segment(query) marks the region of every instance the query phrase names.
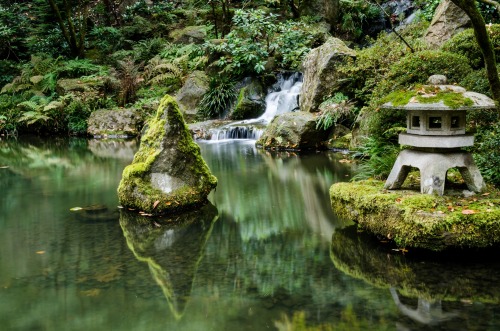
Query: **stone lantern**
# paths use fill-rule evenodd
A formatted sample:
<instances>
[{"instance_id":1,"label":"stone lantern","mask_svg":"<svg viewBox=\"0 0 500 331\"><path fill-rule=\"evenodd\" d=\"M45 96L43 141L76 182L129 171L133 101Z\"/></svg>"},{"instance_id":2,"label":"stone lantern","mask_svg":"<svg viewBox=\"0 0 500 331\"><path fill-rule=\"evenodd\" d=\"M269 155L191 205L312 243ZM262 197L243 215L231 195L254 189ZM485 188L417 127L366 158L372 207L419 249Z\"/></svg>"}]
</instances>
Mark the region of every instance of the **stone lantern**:
<instances>
[{"instance_id":1,"label":"stone lantern","mask_svg":"<svg viewBox=\"0 0 500 331\"><path fill-rule=\"evenodd\" d=\"M469 190L476 192L482 191L485 187L484 181L470 153L463 151L462 148L472 146L474 142L474 136L465 133L466 111L481 109L495 109L495 104L493 100L482 94L467 91L462 87L451 85L446 85L446 77L441 75L434 75L429 78L429 85L420 86L411 91L403 92L393 100L383 104L383 108L407 110L407 133L399 134L399 144L412 147L401 151L393 167L385 184L386 189L399 189L413 166L420 170L421 180L420 187L422 193L443 195L447 171L451 168L458 168ZM387 98L391 100L391 94Z\"/></svg>"}]
</instances>

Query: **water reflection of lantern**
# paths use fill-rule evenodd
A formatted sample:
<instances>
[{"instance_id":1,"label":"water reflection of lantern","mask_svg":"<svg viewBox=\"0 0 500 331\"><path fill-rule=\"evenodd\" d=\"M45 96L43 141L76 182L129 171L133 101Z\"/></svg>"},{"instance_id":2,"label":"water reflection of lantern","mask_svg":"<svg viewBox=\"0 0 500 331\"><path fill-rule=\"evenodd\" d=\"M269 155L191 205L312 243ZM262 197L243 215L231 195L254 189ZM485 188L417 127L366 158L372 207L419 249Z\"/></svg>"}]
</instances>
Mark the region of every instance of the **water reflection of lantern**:
<instances>
[{"instance_id":1,"label":"water reflection of lantern","mask_svg":"<svg viewBox=\"0 0 500 331\"><path fill-rule=\"evenodd\" d=\"M429 85L417 87L414 91L402 92L410 99L405 103L391 101L384 104L383 108L407 110L407 132L399 134L399 144L412 147L402 151L398 156L384 187L393 190L401 187L412 167L419 168L421 177L420 187L422 193L443 195L447 171L456 167L460 172L469 190L477 192L482 191L485 186L483 179L470 153L463 151L462 148L473 146L474 136L465 133L466 119L466 112L471 110L486 109L494 109L495 105L493 100L482 94L467 91L462 87L451 85L446 85L446 77L439 75L429 77Z\"/></svg>"}]
</instances>

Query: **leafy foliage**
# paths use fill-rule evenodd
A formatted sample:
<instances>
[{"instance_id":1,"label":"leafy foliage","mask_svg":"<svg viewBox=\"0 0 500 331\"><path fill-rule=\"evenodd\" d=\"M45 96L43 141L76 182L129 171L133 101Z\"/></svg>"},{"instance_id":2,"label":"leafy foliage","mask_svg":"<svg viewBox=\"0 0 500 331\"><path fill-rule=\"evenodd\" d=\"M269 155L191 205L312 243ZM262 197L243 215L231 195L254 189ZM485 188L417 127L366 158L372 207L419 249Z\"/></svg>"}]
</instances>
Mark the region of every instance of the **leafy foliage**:
<instances>
[{"instance_id":1,"label":"leafy foliage","mask_svg":"<svg viewBox=\"0 0 500 331\"><path fill-rule=\"evenodd\" d=\"M371 21L380 19L381 15L380 8L374 3L367 1L348 0L346 1L340 1L341 10L342 14L340 18L340 29L342 34L344 34L347 39L356 39L364 35L363 28L370 24Z\"/></svg>"},{"instance_id":2,"label":"leafy foliage","mask_svg":"<svg viewBox=\"0 0 500 331\"><path fill-rule=\"evenodd\" d=\"M379 139L375 137L366 137L358 147L355 152L354 157L360 158L358 170L356 174L353 178L353 180L360 180L372 178L373 179L383 179L387 178L394 164L399 152L399 147L385 140Z\"/></svg>"},{"instance_id":3,"label":"leafy foliage","mask_svg":"<svg viewBox=\"0 0 500 331\"><path fill-rule=\"evenodd\" d=\"M322 112L320 116L316 119L316 129L327 130L338 123L340 119L347 117L353 114L355 109L352 104L348 102L348 97L343 94L338 92L331 97L324 101L319 107Z\"/></svg>"},{"instance_id":4,"label":"leafy foliage","mask_svg":"<svg viewBox=\"0 0 500 331\"><path fill-rule=\"evenodd\" d=\"M479 69L484 67L484 61L483 56L475 38L473 29L467 29L455 35L443 44L442 50L462 55L469 59L471 67L475 69ZM487 27L492 45L496 56L500 58L500 25L495 24L493 25L488 25Z\"/></svg>"},{"instance_id":5,"label":"leafy foliage","mask_svg":"<svg viewBox=\"0 0 500 331\"><path fill-rule=\"evenodd\" d=\"M151 59L162 51L166 42L163 38L152 38L151 39L143 40L134 45L133 49L134 53L134 60L141 62L146 62Z\"/></svg>"},{"instance_id":6,"label":"leafy foliage","mask_svg":"<svg viewBox=\"0 0 500 331\"><path fill-rule=\"evenodd\" d=\"M157 57L152 58L144 68L144 77L146 84L153 85L164 85L169 86L171 91L173 91L180 87L182 80L182 69L174 63L161 59L158 55Z\"/></svg>"},{"instance_id":7,"label":"leafy foliage","mask_svg":"<svg viewBox=\"0 0 500 331\"><path fill-rule=\"evenodd\" d=\"M173 63L181 68L184 75L195 70L203 70L208 60L203 47L199 45L193 44L182 45L170 43L166 43L160 55L160 57L163 59Z\"/></svg>"},{"instance_id":8,"label":"leafy foliage","mask_svg":"<svg viewBox=\"0 0 500 331\"><path fill-rule=\"evenodd\" d=\"M199 111L204 118L211 118L220 117L229 107L236 97L235 83L226 77L221 77L219 78L212 78L209 83L208 91L204 94L200 102Z\"/></svg>"},{"instance_id":9,"label":"leafy foliage","mask_svg":"<svg viewBox=\"0 0 500 331\"><path fill-rule=\"evenodd\" d=\"M500 125L498 122L490 128L485 130L477 136L476 145L476 152L473 156L482 174L486 181L498 186L500 183L500 173L498 170L498 165L500 161Z\"/></svg>"},{"instance_id":10,"label":"leafy foliage","mask_svg":"<svg viewBox=\"0 0 500 331\"><path fill-rule=\"evenodd\" d=\"M142 78L140 73L140 69L142 66L142 64L137 64L131 59L129 58L122 61L118 61L119 65L118 71L117 75L120 81L120 92L118 97L118 101L119 105L124 106L129 103L133 102L135 99L137 90L142 82Z\"/></svg>"}]
</instances>

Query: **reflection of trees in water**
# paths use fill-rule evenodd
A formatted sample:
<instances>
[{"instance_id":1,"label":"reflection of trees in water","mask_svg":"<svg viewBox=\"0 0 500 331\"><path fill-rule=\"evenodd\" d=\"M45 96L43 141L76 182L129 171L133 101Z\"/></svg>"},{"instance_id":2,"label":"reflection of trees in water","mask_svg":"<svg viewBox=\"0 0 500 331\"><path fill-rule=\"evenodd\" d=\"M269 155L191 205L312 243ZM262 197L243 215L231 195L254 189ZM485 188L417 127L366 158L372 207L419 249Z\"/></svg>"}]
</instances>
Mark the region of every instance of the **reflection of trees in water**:
<instances>
[{"instance_id":1,"label":"reflection of trees in water","mask_svg":"<svg viewBox=\"0 0 500 331\"><path fill-rule=\"evenodd\" d=\"M162 290L168 302L174 316L179 319L182 315L191 293L192 285L197 272L198 266L204 254L204 248L212 230L213 224L217 218L217 210L213 205L209 204L197 210L163 218L153 219L122 211L120 218L120 223L129 248L139 261L147 263L155 280Z\"/></svg>"},{"instance_id":2,"label":"reflection of trees in water","mask_svg":"<svg viewBox=\"0 0 500 331\"><path fill-rule=\"evenodd\" d=\"M305 225L317 233L324 233L328 239L337 220L331 210L328 192L330 185L337 180L346 180L349 168L331 159L331 153L297 155L292 153L273 153L257 150L253 145L223 144L215 145L202 145L202 153L212 171L219 179L218 190L209 197L220 211L231 215L234 220L241 224L242 237L246 240L267 238L289 229L303 229Z\"/></svg>"},{"instance_id":3,"label":"reflection of trees in water","mask_svg":"<svg viewBox=\"0 0 500 331\"><path fill-rule=\"evenodd\" d=\"M335 267L351 277L361 279L368 283L378 287L388 289L395 305L403 315L411 319L413 323L417 322L417 326L432 325L439 325L445 329L454 329L449 325L459 325L469 319L469 313L474 310L473 303L500 303L500 291L496 285L500 279L498 272L500 265L497 261L480 262L475 259L469 260L462 257L458 261L453 259L440 261L436 260L411 258L392 252L368 236L356 233L356 226L337 230L333 235L330 254ZM404 322L398 322L398 330L413 330L418 328L405 326Z\"/></svg>"}]
</instances>

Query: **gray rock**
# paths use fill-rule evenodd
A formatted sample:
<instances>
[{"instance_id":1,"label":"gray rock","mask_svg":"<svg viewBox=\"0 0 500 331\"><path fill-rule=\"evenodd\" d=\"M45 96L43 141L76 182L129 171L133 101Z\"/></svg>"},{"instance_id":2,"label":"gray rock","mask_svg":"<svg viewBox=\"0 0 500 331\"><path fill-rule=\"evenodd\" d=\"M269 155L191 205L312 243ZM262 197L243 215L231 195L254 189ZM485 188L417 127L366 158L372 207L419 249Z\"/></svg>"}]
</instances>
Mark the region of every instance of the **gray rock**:
<instances>
[{"instance_id":1,"label":"gray rock","mask_svg":"<svg viewBox=\"0 0 500 331\"><path fill-rule=\"evenodd\" d=\"M139 151L135 154L133 163L125 168L118 190L118 195L121 205L151 214L160 214L176 212L196 207L206 203L208 194L217 185L217 180L212 174L201 156L199 147L194 141L184 121L176 102L173 97L166 95L161 102L155 117L150 120L147 125L148 129L142 137Z\"/></svg>"},{"instance_id":2,"label":"gray rock","mask_svg":"<svg viewBox=\"0 0 500 331\"><path fill-rule=\"evenodd\" d=\"M291 150L305 150L324 149L323 143L328 137L328 131L316 129L316 115L306 112L292 112L282 114L275 117L268 126L263 134L256 143L257 147L262 147L266 149Z\"/></svg>"},{"instance_id":3,"label":"gray rock","mask_svg":"<svg viewBox=\"0 0 500 331\"><path fill-rule=\"evenodd\" d=\"M208 76L202 71L193 71L187 78L183 86L176 95L176 99L178 103L179 108L184 114L191 115L196 115L198 106L203 96L206 92L208 90L209 80Z\"/></svg>"},{"instance_id":4,"label":"gray rock","mask_svg":"<svg viewBox=\"0 0 500 331\"><path fill-rule=\"evenodd\" d=\"M96 138L121 138L134 137L138 135L144 123L144 119L141 113L134 109L112 109L110 110L98 110L93 112L90 116L87 123L88 123L87 133Z\"/></svg>"},{"instance_id":5,"label":"gray rock","mask_svg":"<svg viewBox=\"0 0 500 331\"><path fill-rule=\"evenodd\" d=\"M265 111L266 106L265 101L266 94L263 86L258 80L250 78L247 84L244 85L240 90L238 94L238 98L233 110L230 114L229 117L234 120L240 120L247 119L256 118L263 114Z\"/></svg>"},{"instance_id":6,"label":"gray rock","mask_svg":"<svg viewBox=\"0 0 500 331\"><path fill-rule=\"evenodd\" d=\"M459 32L471 26L469 17L465 14L466 13L449 0L443 0L436 9L433 19L423 39L432 47L437 49L446 41Z\"/></svg>"},{"instance_id":7,"label":"gray rock","mask_svg":"<svg viewBox=\"0 0 500 331\"><path fill-rule=\"evenodd\" d=\"M103 92L105 85L104 78L96 77L97 78L84 80L80 79L59 79L56 84L56 92L60 95L65 95L72 92L85 92L90 91Z\"/></svg>"},{"instance_id":8,"label":"gray rock","mask_svg":"<svg viewBox=\"0 0 500 331\"><path fill-rule=\"evenodd\" d=\"M206 32L207 26L189 26L179 30L174 30L170 33L170 37L172 38L174 43L179 44L203 44L207 35Z\"/></svg>"},{"instance_id":9,"label":"gray rock","mask_svg":"<svg viewBox=\"0 0 500 331\"><path fill-rule=\"evenodd\" d=\"M300 110L306 112L317 112L320 104L329 96L334 92L341 90L342 84L342 76L337 69L338 65L350 58L354 58L356 55L355 51L346 46L342 40L331 37L321 46L310 51L302 63L304 75L304 79L300 101Z\"/></svg>"}]
</instances>

